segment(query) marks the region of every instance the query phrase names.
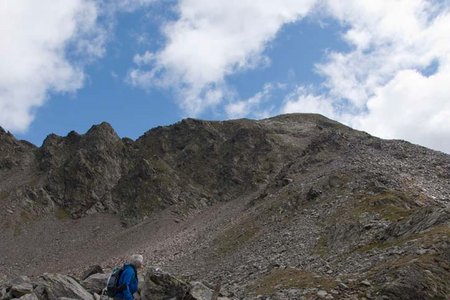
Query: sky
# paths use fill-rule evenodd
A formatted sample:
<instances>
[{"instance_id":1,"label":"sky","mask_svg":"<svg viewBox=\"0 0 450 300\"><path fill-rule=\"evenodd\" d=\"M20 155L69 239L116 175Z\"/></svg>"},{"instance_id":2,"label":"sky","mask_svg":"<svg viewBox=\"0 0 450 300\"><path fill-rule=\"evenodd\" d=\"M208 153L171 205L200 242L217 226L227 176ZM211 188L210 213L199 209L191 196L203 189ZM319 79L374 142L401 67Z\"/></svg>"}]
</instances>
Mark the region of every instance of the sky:
<instances>
[{"instance_id":1,"label":"sky","mask_svg":"<svg viewBox=\"0 0 450 300\"><path fill-rule=\"evenodd\" d=\"M18 137L40 146L48 133L66 135L71 129L84 134L93 124L108 121L121 136L135 139L151 128L174 123L186 117L214 120L242 118L260 119L284 113L318 113L381 138L402 139L450 154L450 0L442 0L208 0L0 0L0 125Z\"/></svg>"}]
</instances>

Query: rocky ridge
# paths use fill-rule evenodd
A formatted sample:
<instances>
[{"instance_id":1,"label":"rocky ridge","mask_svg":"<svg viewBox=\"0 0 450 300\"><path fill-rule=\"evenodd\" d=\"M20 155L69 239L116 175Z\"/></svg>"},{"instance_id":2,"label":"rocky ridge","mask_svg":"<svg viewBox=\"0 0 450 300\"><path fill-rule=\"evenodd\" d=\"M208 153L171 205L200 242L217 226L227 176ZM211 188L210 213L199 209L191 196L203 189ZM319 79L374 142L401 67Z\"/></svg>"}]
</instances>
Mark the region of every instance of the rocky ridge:
<instances>
[{"instance_id":1,"label":"rocky ridge","mask_svg":"<svg viewBox=\"0 0 450 300\"><path fill-rule=\"evenodd\" d=\"M66 137L50 135L39 149L0 130L0 203L5 209L1 214L3 232L0 246L5 274L37 273L44 268L77 272L76 264L67 260L67 244L86 255L78 260L79 267L102 260L106 266L118 263L105 258L106 254L119 258L132 250L142 253L153 263L177 274L212 285L222 282L224 296L240 299L363 299L446 299L450 292L449 240L450 234L450 159L448 155L405 142L381 140L318 115L292 114L258 121L242 120L215 122L187 119L171 126L152 129L135 141L119 138L110 125L103 123L93 127L84 136L71 131ZM54 250L22 249L38 231ZM53 261L49 266L39 263L42 258ZM16 245L14 257L7 245ZM88 241L91 247L80 246ZM25 265L18 262L23 256Z\"/></svg>"}]
</instances>

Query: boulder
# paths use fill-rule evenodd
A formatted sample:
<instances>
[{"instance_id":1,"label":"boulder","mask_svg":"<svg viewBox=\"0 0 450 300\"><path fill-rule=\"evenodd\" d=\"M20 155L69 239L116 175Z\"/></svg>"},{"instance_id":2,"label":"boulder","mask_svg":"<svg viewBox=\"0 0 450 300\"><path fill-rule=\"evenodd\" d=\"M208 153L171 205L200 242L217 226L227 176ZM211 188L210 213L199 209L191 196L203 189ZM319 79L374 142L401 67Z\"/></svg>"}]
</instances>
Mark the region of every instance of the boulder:
<instances>
[{"instance_id":1,"label":"boulder","mask_svg":"<svg viewBox=\"0 0 450 300\"><path fill-rule=\"evenodd\" d=\"M39 300L37 296L35 295L37 294L31 293L24 295L18 299L22 300Z\"/></svg>"},{"instance_id":2,"label":"boulder","mask_svg":"<svg viewBox=\"0 0 450 300\"><path fill-rule=\"evenodd\" d=\"M189 284L167 273L155 268L149 268L146 273L145 280L141 290L141 300L151 300L180 299L188 299L186 296L188 295L190 288Z\"/></svg>"},{"instance_id":3,"label":"boulder","mask_svg":"<svg viewBox=\"0 0 450 300\"><path fill-rule=\"evenodd\" d=\"M207 286L200 282L191 282L191 288L189 292L189 293L193 299L198 300L212 300L213 296L213 290L207 287Z\"/></svg>"},{"instance_id":4,"label":"boulder","mask_svg":"<svg viewBox=\"0 0 450 300\"><path fill-rule=\"evenodd\" d=\"M40 300L57 300L61 298L61 297L78 299L81 300L94 300L94 297L87 291L73 278L65 275L57 274L52 274L46 273L40 277L36 287L34 291L39 299Z\"/></svg>"},{"instance_id":5,"label":"boulder","mask_svg":"<svg viewBox=\"0 0 450 300\"><path fill-rule=\"evenodd\" d=\"M19 298L27 294L28 294L32 293L33 289L33 285L31 283L27 282L22 282L24 283L17 284L12 286L10 290L10 293L13 298Z\"/></svg>"},{"instance_id":6,"label":"boulder","mask_svg":"<svg viewBox=\"0 0 450 300\"><path fill-rule=\"evenodd\" d=\"M0 299L3 300L15 298L19 298L33 291L33 286L31 283L30 279L26 276L19 276L21 277L17 277L10 281L4 286L0 288Z\"/></svg>"},{"instance_id":7,"label":"boulder","mask_svg":"<svg viewBox=\"0 0 450 300\"><path fill-rule=\"evenodd\" d=\"M94 293L101 294L102 291L106 286L107 281L110 275L108 274L104 274L98 273L90 276L84 280L83 280L81 284L86 290L93 294Z\"/></svg>"},{"instance_id":8,"label":"boulder","mask_svg":"<svg viewBox=\"0 0 450 300\"><path fill-rule=\"evenodd\" d=\"M94 299L97 300L111 300L111 298L110 298L105 294L106 295L100 294L100 295L96 293L92 294L94 295ZM137 299L136 296L135 299Z\"/></svg>"},{"instance_id":9,"label":"boulder","mask_svg":"<svg viewBox=\"0 0 450 300\"><path fill-rule=\"evenodd\" d=\"M82 279L80 280L84 280L91 276L91 275L100 273L104 273L102 267L98 265L92 265L94 266L90 266L87 270L86 269L83 273L80 278Z\"/></svg>"},{"instance_id":10,"label":"boulder","mask_svg":"<svg viewBox=\"0 0 450 300\"><path fill-rule=\"evenodd\" d=\"M0 287L0 300L6 299L8 293L7 292L6 288L4 287Z\"/></svg>"}]
</instances>

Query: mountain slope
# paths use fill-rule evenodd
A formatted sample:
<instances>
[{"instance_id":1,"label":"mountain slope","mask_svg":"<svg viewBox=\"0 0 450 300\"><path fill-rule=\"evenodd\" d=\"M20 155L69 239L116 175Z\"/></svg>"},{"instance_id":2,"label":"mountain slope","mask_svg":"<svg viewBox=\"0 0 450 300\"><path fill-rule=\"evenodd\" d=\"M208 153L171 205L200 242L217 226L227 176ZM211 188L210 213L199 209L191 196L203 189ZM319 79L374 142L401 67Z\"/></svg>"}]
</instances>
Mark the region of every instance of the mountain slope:
<instances>
[{"instance_id":1,"label":"mountain slope","mask_svg":"<svg viewBox=\"0 0 450 300\"><path fill-rule=\"evenodd\" d=\"M0 131L0 202L5 209L1 214L2 225L1 264L5 274L37 273L43 270L73 270L97 262L108 265L132 251L143 252L150 262L180 274L215 284L219 280L230 296L254 298L258 294L288 299L321 295L338 299L357 295L381 299L444 298L449 294L450 270L450 156L401 141L385 141L355 130L318 115L291 114L258 121L244 120L216 122L187 119L171 126L152 129L135 141L119 138L109 124L103 123L93 127L83 136L71 131L65 138L51 135L37 148ZM76 255L77 260L67 259Z\"/></svg>"}]
</instances>

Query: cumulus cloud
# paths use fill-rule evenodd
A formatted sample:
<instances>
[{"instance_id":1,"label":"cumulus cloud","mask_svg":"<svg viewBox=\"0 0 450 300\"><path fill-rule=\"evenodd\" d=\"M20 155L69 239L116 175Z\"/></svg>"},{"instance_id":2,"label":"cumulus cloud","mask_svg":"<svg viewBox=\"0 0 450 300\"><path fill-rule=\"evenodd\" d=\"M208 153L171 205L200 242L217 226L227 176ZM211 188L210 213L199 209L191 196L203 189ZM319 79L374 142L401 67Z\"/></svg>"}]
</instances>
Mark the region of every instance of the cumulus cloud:
<instances>
[{"instance_id":1,"label":"cumulus cloud","mask_svg":"<svg viewBox=\"0 0 450 300\"><path fill-rule=\"evenodd\" d=\"M232 101L225 105L225 112L229 118L239 118L251 116L257 118L263 118L268 117L273 114L274 108L273 106L267 106L268 102L271 100L273 91L279 89L283 89L286 87L282 84L278 83L269 83L264 85L263 89L251 97L247 99L235 101Z\"/></svg>"},{"instance_id":2,"label":"cumulus cloud","mask_svg":"<svg viewBox=\"0 0 450 300\"><path fill-rule=\"evenodd\" d=\"M73 0L59 1L43 0L39 1L25 0L0 0L0 125L9 130L20 132L24 132L33 120L37 108L43 105L51 93L67 93L74 92L82 87L85 79L84 67L89 63L105 54L105 46L115 22L115 16L121 12L131 12L141 7L151 5L158 0L119 0L115 1L97 0Z\"/></svg>"},{"instance_id":3,"label":"cumulus cloud","mask_svg":"<svg viewBox=\"0 0 450 300\"><path fill-rule=\"evenodd\" d=\"M316 113L321 114L336 120L337 116L331 100L319 94L317 95L302 86L298 87L286 97L284 106L282 108L282 112L285 113L297 112L300 113Z\"/></svg>"},{"instance_id":4,"label":"cumulus cloud","mask_svg":"<svg viewBox=\"0 0 450 300\"><path fill-rule=\"evenodd\" d=\"M97 7L93 1L85 0L54 1L48 0L36 1L14 0L14 1L0 1L0 124L9 130L20 131L26 130L33 118L35 109L43 104L49 92L71 92L80 88L83 84L84 74L81 66L70 62L67 57L67 48L71 47L72 55L76 56L82 53L83 59L103 55L103 33L96 27Z\"/></svg>"},{"instance_id":5,"label":"cumulus cloud","mask_svg":"<svg viewBox=\"0 0 450 300\"><path fill-rule=\"evenodd\" d=\"M199 114L207 108L222 102L223 96L229 94L224 81L227 75L254 68L268 63L268 59L262 54L267 44L273 39L284 24L296 21L305 16L311 10L316 0L291 0L257 1L248 0L232 1L180 0L178 7L179 18L175 21L167 23L162 30L167 41L162 50L151 54L152 62L145 67L139 66L129 72L129 81L134 85L146 87L152 86L169 87L175 88L181 107L191 115Z\"/></svg>"},{"instance_id":6,"label":"cumulus cloud","mask_svg":"<svg viewBox=\"0 0 450 300\"><path fill-rule=\"evenodd\" d=\"M311 109L342 121L350 125L384 138L401 138L436 149L450 152L450 86L450 42L450 4L445 2L417 0L377 1L363 0L353 0L335 1L329 0L324 4L328 14L342 23L345 30L342 37L353 49L348 52L331 52L325 62L317 65L317 72L323 76L327 93L318 97L313 93L309 95L302 93L297 97L287 98L283 111L303 111ZM335 109L344 101L348 101L347 110Z\"/></svg>"}]
</instances>

